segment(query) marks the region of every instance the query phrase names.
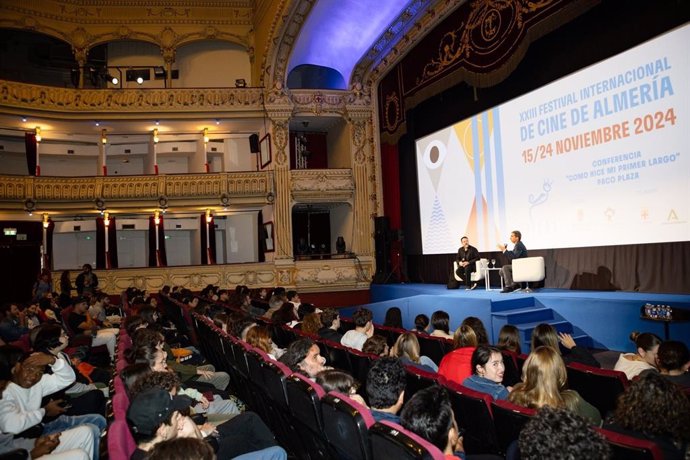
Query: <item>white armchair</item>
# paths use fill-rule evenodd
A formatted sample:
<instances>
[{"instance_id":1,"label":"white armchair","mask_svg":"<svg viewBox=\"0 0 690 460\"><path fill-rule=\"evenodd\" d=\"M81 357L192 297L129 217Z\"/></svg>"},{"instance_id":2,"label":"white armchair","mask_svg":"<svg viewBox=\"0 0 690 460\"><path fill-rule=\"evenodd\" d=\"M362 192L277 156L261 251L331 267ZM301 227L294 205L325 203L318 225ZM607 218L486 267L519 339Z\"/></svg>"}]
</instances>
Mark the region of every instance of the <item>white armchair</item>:
<instances>
[{"instance_id":1,"label":"white armchair","mask_svg":"<svg viewBox=\"0 0 690 460\"><path fill-rule=\"evenodd\" d=\"M482 258L476 262L475 271L471 273L470 282L477 283L485 278L485 270L488 266L488 259ZM453 276L455 277L456 281L460 282L461 278L457 274L458 266L458 262L454 260L453 265Z\"/></svg>"},{"instance_id":2,"label":"white armchair","mask_svg":"<svg viewBox=\"0 0 690 460\"><path fill-rule=\"evenodd\" d=\"M545 263L543 257L528 257L526 258L514 259L512 261L513 281L517 283L523 282L527 282L527 288L523 291L528 292L533 292L529 285L530 282L538 282L545 279Z\"/></svg>"}]
</instances>

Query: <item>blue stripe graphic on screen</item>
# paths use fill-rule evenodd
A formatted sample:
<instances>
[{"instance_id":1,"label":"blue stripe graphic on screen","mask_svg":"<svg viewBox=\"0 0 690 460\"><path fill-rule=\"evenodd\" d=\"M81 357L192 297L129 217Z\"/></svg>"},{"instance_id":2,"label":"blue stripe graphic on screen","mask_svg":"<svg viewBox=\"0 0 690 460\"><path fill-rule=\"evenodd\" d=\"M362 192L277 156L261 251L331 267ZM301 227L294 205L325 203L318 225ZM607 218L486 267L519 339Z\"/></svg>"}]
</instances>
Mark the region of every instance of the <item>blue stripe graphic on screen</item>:
<instances>
[{"instance_id":1,"label":"blue stripe graphic on screen","mask_svg":"<svg viewBox=\"0 0 690 460\"><path fill-rule=\"evenodd\" d=\"M499 214L499 219L500 231L505 232L507 228L506 226L505 203L505 196L504 181L502 151L500 114L499 107L493 109L494 131L495 158L496 162L496 173L497 195Z\"/></svg>"},{"instance_id":2,"label":"blue stripe graphic on screen","mask_svg":"<svg viewBox=\"0 0 690 460\"><path fill-rule=\"evenodd\" d=\"M428 233L428 238L429 246L431 251L440 251L445 252L446 248L444 244L445 241L450 241L449 239L451 235L442 206L437 196L436 195L433 205Z\"/></svg>"}]
</instances>

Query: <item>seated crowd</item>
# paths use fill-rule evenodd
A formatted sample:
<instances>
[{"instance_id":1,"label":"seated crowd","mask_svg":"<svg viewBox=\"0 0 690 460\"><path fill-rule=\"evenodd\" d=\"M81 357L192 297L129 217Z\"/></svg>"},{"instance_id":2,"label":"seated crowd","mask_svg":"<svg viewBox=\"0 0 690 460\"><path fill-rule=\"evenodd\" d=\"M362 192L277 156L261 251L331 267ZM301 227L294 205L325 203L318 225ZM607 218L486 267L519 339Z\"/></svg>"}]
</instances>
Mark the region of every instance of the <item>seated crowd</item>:
<instances>
[{"instance_id":1,"label":"seated crowd","mask_svg":"<svg viewBox=\"0 0 690 460\"><path fill-rule=\"evenodd\" d=\"M111 378L121 381L127 406L124 418L136 447L130 458L235 458L278 459L288 456L265 421L233 392L232 377L208 362L192 319L195 314L213 322L220 332L238 339L321 386L325 392L338 391L369 411L374 420L395 422L438 448L449 459L466 457L459 421L465 414L454 412L449 395L455 388L468 389L538 411L506 454L512 458L548 458L549 432L555 445L566 428L575 434L564 441L563 452L582 442L579 452L593 452L589 458L611 458L611 452L594 426L655 442L668 459L690 455L690 402L681 389L690 387L690 355L684 342L662 341L651 333L630 335L638 351L621 355L615 367L632 380L611 413L602 413L568 385L567 366L573 362L601 368L591 351L576 344L571 336L544 322L532 330L530 352L520 370L512 358L522 353L518 328L506 324L493 346L481 319L467 316L453 332L449 313L437 310L430 318L418 314L410 331L404 329L400 309L390 308L382 328L374 324L372 311L359 307L348 321L342 321L336 308L321 309L300 300L299 293L281 288L254 290L239 285L233 292L209 286L197 295L186 289L165 287L155 296L130 288L117 306L95 289L75 298L50 292L43 273L29 305L9 304L0 308L0 454L18 448L27 450L31 458L99 458L102 435L107 431L106 402L112 395ZM361 382L346 369L335 368L321 353L325 345L363 353L371 362ZM438 383L407 395L409 373L429 375ZM423 356L420 340L440 340L449 351L441 357Z\"/></svg>"}]
</instances>

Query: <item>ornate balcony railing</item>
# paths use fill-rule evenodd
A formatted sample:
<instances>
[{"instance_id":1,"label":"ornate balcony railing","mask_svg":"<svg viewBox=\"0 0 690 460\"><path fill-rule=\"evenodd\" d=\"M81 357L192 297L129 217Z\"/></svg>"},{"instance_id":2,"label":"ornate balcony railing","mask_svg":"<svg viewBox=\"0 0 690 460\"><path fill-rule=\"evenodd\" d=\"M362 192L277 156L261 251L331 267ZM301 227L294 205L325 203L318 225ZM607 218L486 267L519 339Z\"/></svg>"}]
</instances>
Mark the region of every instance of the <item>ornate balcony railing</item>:
<instances>
[{"instance_id":1,"label":"ornate balcony railing","mask_svg":"<svg viewBox=\"0 0 690 460\"><path fill-rule=\"evenodd\" d=\"M326 170L295 170L291 171L292 187L291 185L293 200L300 202L321 202L348 201L352 199L355 188L351 169L328 169Z\"/></svg>"}]
</instances>

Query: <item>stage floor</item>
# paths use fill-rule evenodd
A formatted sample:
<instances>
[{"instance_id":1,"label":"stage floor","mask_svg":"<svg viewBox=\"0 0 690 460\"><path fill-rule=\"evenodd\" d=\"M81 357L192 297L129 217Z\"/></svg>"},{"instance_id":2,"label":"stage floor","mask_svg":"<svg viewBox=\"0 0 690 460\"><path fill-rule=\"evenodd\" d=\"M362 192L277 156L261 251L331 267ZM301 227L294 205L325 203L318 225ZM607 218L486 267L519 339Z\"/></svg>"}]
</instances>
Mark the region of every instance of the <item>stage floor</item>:
<instances>
[{"instance_id":1,"label":"stage floor","mask_svg":"<svg viewBox=\"0 0 690 460\"><path fill-rule=\"evenodd\" d=\"M515 324L524 333L526 341L534 326L540 322L550 322L559 330L571 333L578 338L578 342L595 348L624 351L634 351L634 344L628 339L631 331L652 332L664 338L665 332L663 322L645 320L640 317L640 309L645 303L690 309L690 294L662 294L615 291L581 291L561 289L539 289L530 293L520 291L503 294L498 290L485 291L483 283L474 290L457 289L452 291L440 284L371 284L371 303L366 306L374 311L374 322L383 324L387 308L397 306L402 310L404 327L412 328L416 314L423 313L430 317L435 310L445 310L451 315L451 329L456 329L466 316L478 316L484 323L490 336L490 340L494 343L503 324ZM690 322L669 323L668 333L671 339L683 341L690 346ZM344 316L349 316L356 308L346 308L341 311Z\"/></svg>"}]
</instances>

